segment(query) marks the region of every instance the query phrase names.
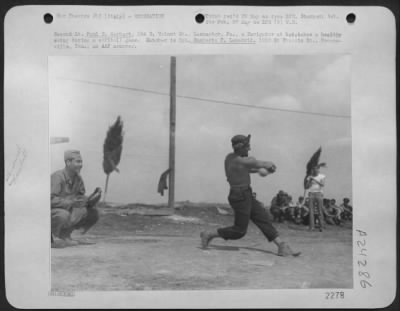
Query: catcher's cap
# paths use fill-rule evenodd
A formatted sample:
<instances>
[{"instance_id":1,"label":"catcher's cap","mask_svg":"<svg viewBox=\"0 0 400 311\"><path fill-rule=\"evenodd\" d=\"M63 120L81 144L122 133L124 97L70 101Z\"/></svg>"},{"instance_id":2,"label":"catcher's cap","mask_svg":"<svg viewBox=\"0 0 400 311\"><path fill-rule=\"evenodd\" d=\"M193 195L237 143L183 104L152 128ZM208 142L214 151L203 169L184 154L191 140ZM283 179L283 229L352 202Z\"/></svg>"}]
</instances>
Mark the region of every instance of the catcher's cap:
<instances>
[{"instance_id":1,"label":"catcher's cap","mask_svg":"<svg viewBox=\"0 0 400 311\"><path fill-rule=\"evenodd\" d=\"M70 160L72 159L76 156L80 156L80 151L78 150L66 150L64 153L64 161Z\"/></svg>"}]
</instances>

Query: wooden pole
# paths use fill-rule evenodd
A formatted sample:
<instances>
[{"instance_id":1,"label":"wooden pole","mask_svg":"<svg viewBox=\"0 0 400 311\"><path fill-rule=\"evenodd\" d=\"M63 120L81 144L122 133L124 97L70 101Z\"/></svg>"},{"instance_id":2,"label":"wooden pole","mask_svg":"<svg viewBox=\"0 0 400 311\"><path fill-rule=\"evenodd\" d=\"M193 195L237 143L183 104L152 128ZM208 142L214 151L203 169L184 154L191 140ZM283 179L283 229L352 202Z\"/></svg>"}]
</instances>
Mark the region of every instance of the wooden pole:
<instances>
[{"instance_id":1,"label":"wooden pole","mask_svg":"<svg viewBox=\"0 0 400 311\"><path fill-rule=\"evenodd\" d=\"M168 208L174 208L174 203L175 197L174 199L175 189L175 139L176 117L176 57L172 56L171 58L170 79L170 133L169 140L170 138L169 147L169 166L170 170L169 177L169 187Z\"/></svg>"}]
</instances>

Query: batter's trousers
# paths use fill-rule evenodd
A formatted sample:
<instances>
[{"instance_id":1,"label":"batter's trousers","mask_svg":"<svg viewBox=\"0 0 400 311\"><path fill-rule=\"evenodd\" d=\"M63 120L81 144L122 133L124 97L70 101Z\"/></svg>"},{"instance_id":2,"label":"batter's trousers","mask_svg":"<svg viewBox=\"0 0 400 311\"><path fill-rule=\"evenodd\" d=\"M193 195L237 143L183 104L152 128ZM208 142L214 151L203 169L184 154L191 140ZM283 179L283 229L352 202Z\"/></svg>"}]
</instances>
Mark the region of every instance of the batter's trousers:
<instances>
[{"instance_id":1,"label":"batter's trousers","mask_svg":"<svg viewBox=\"0 0 400 311\"><path fill-rule=\"evenodd\" d=\"M218 229L218 234L226 240L234 240L242 238L246 234L248 226L250 220L259 228L267 239L271 241L278 237L278 231L273 227L270 216L262 204L253 197L252 190L249 186L248 188L239 189L231 188L228 198L229 203L234 211L234 225L229 227Z\"/></svg>"}]
</instances>

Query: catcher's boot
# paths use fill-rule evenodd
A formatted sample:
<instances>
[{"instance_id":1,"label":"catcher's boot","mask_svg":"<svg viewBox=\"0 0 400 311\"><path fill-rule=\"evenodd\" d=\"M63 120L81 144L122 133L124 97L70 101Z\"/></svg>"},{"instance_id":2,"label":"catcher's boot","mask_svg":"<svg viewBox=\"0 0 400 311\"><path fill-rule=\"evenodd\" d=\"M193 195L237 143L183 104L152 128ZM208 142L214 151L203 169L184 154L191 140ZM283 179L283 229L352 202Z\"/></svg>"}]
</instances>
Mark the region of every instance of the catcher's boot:
<instances>
[{"instance_id":1,"label":"catcher's boot","mask_svg":"<svg viewBox=\"0 0 400 311\"><path fill-rule=\"evenodd\" d=\"M203 249L207 248L207 247L209 243L213 238L213 235L210 233L205 232L201 232L200 236L201 238L201 244Z\"/></svg>"},{"instance_id":2,"label":"catcher's boot","mask_svg":"<svg viewBox=\"0 0 400 311\"><path fill-rule=\"evenodd\" d=\"M66 237L68 238L64 238L65 245L68 246L75 246L79 245L79 242L71 239L70 237Z\"/></svg>"},{"instance_id":3,"label":"catcher's boot","mask_svg":"<svg viewBox=\"0 0 400 311\"><path fill-rule=\"evenodd\" d=\"M51 243L51 248L65 248L66 246L66 244L64 240L60 239L53 239Z\"/></svg>"},{"instance_id":4,"label":"catcher's boot","mask_svg":"<svg viewBox=\"0 0 400 311\"><path fill-rule=\"evenodd\" d=\"M296 252L292 251L288 244L284 242L283 242L279 244L278 251L278 256L281 256L285 257L290 256L294 256L296 257L300 255L302 253L300 252Z\"/></svg>"}]
</instances>

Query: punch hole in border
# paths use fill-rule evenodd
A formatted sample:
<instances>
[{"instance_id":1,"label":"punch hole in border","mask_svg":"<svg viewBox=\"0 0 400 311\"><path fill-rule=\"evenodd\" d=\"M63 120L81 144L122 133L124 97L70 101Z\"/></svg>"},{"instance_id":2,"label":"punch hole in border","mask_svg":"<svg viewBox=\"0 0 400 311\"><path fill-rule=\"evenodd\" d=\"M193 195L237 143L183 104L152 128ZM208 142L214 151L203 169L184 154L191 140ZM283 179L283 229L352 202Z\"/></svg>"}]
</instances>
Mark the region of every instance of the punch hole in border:
<instances>
[{"instance_id":1,"label":"punch hole in border","mask_svg":"<svg viewBox=\"0 0 400 311\"><path fill-rule=\"evenodd\" d=\"M43 17L45 23L48 24L52 23L53 19L53 15L49 13L46 13Z\"/></svg>"},{"instance_id":2,"label":"punch hole in border","mask_svg":"<svg viewBox=\"0 0 400 311\"><path fill-rule=\"evenodd\" d=\"M346 21L350 24L354 23L356 19L356 15L353 13L349 13L346 17Z\"/></svg>"},{"instance_id":3,"label":"punch hole in border","mask_svg":"<svg viewBox=\"0 0 400 311\"><path fill-rule=\"evenodd\" d=\"M196 15L195 18L196 22L200 24L204 22L205 18L203 14L200 13Z\"/></svg>"}]
</instances>

